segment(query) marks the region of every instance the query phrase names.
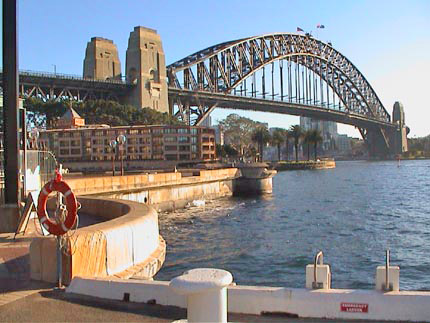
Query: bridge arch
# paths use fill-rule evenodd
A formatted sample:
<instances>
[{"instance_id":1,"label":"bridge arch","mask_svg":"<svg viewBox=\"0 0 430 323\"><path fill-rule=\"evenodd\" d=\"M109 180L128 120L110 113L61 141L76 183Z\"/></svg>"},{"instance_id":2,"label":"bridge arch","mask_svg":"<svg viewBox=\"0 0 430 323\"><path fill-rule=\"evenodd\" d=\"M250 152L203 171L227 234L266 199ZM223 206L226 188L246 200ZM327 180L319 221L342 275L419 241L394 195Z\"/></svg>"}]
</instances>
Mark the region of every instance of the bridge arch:
<instances>
[{"instance_id":1,"label":"bridge arch","mask_svg":"<svg viewBox=\"0 0 430 323\"><path fill-rule=\"evenodd\" d=\"M239 86L254 74L268 66L272 65L272 79L273 77L273 62L285 62L290 70L292 63L297 70L301 68L313 73L326 83L327 94L325 103L323 90L311 89L320 93L319 107L330 110L329 91L335 95L342 106L342 112L346 115L354 114L371 121L379 123L391 124L391 119L374 90L361 72L343 55L329 44L306 35L283 33L271 34L241 39L212 46L188 56L168 66L169 88L180 89L193 92L195 97L204 92L228 94L234 94ZM170 104L176 104L179 108L176 114L184 120L191 122L190 115L196 114L195 123L197 124L218 105L212 102L206 105L203 98L197 99L198 103L193 107L188 103L178 99ZM295 97L290 88L286 97L292 103L307 105L314 105L305 100L305 90L297 82L294 87ZM182 73L183 82L178 81ZM300 72L294 76L300 79ZM297 95L302 90L303 96ZM282 65L280 74L282 79ZM284 100L282 93L280 98ZM292 102L294 96L296 100Z\"/></svg>"}]
</instances>

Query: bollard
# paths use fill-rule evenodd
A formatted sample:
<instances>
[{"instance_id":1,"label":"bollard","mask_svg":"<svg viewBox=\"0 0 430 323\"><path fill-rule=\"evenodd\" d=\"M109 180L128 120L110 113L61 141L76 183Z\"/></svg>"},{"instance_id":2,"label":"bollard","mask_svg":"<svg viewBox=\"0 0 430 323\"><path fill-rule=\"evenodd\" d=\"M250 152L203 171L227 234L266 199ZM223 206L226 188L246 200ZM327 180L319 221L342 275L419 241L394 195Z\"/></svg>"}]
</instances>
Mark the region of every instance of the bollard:
<instances>
[{"instance_id":1,"label":"bollard","mask_svg":"<svg viewBox=\"0 0 430 323\"><path fill-rule=\"evenodd\" d=\"M218 322L227 323L227 286L232 283L233 278L230 272L221 269L205 268L198 268L187 271L182 275L171 280L170 287L179 294L187 295L187 318L189 323L196 322Z\"/></svg>"}]
</instances>

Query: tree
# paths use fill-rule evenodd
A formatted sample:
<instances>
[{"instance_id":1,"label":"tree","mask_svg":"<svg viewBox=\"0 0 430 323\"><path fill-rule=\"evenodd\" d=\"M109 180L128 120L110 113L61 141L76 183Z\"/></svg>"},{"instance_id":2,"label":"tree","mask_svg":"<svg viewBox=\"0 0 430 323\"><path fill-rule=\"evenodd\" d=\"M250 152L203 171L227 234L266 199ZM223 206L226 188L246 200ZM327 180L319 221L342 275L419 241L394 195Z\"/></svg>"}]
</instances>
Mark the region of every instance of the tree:
<instances>
[{"instance_id":1,"label":"tree","mask_svg":"<svg viewBox=\"0 0 430 323\"><path fill-rule=\"evenodd\" d=\"M307 130L303 135L303 141L307 146L307 159L309 162L310 158L310 146L312 142L312 130Z\"/></svg>"},{"instance_id":2,"label":"tree","mask_svg":"<svg viewBox=\"0 0 430 323\"><path fill-rule=\"evenodd\" d=\"M289 148L290 144L289 146L290 140L290 134L288 130L285 131L285 135L286 151L286 159L288 162L289 158Z\"/></svg>"},{"instance_id":3,"label":"tree","mask_svg":"<svg viewBox=\"0 0 430 323\"><path fill-rule=\"evenodd\" d=\"M323 141L323 138L320 131L316 129L312 129L314 130L310 130L310 142L314 144L314 154L315 162L317 159L317 144Z\"/></svg>"},{"instance_id":4,"label":"tree","mask_svg":"<svg viewBox=\"0 0 430 323\"><path fill-rule=\"evenodd\" d=\"M285 133L285 129L279 128L275 128L273 132L272 139L272 144L276 146L277 146L278 156L278 161L282 160L281 159L281 145L284 141Z\"/></svg>"},{"instance_id":5,"label":"tree","mask_svg":"<svg viewBox=\"0 0 430 323\"><path fill-rule=\"evenodd\" d=\"M216 152L217 156L221 157L225 157L229 158L230 157L235 157L238 155L238 151L234 149L231 145L227 144L226 145L216 144Z\"/></svg>"},{"instance_id":6,"label":"tree","mask_svg":"<svg viewBox=\"0 0 430 323\"><path fill-rule=\"evenodd\" d=\"M252 141L256 142L258 144L259 160L261 163L263 160L263 156L264 144L268 143L271 139L271 135L266 127L261 126L254 130L252 134Z\"/></svg>"},{"instance_id":7,"label":"tree","mask_svg":"<svg viewBox=\"0 0 430 323\"><path fill-rule=\"evenodd\" d=\"M262 125L262 124L245 117L242 117L236 114L230 114L223 120L219 121L219 128L223 131L225 140L227 142L236 150L238 151L240 156L245 155L246 151L252 147L252 134L256 128Z\"/></svg>"},{"instance_id":8,"label":"tree","mask_svg":"<svg viewBox=\"0 0 430 323\"><path fill-rule=\"evenodd\" d=\"M303 133L302 128L298 125L294 125L290 127L289 134L294 140L295 154L296 162L298 162L298 148L300 141L301 137L302 139Z\"/></svg>"},{"instance_id":9,"label":"tree","mask_svg":"<svg viewBox=\"0 0 430 323\"><path fill-rule=\"evenodd\" d=\"M31 97L24 100L24 106L27 110L27 121L35 127L44 128L48 127L55 119L59 118L66 112L68 107L72 107L81 117L85 119L87 124L107 124L111 126L141 125L152 124L168 125L177 124L181 124L181 122L167 113L162 113L149 108L139 108L129 105L123 105L115 101L101 100L91 100L83 102L64 100L55 101L53 100L43 101L42 99Z\"/></svg>"}]
</instances>

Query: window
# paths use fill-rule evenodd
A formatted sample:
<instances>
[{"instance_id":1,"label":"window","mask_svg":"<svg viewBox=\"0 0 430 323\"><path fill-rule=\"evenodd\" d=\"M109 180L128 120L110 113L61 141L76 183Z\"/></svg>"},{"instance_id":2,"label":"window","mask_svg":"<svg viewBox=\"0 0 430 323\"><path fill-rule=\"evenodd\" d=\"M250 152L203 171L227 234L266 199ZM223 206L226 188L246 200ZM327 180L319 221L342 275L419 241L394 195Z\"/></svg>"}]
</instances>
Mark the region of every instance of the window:
<instances>
[{"instance_id":1,"label":"window","mask_svg":"<svg viewBox=\"0 0 430 323\"><path fill-rule=\"evenodd\" d=\"M162 129L160 128L154 128L156 129L152 129L152 133L155 134L161 134L162 133Z\"/></svg>"},{"instance_id":2,"label":"window","mask_svg":"<svg viewBox=\"0 0 430 323\"><path fill-rule=\"evenodd\" d=\"M164 138L164 142L177 142L177 137L173 136L165 136Z\"/></svg>"},{"instance_id":3,"label":"window","mask_svg":"<svg viewBox=\"0 0 430 323\"><path fill-rule=\"evenodd\" d=\"M76 149L71 149L71 154L74 155L80 155L81 154L81 150L79 149L74 148Z\"/></svg>"},{"instance_id":4,"label":"window","mask_svg":"<svg viewBox=\"0 0 430 323\"><path fill-rule=\"evenodd\" d=\"M60 155L69 155L69 149L60 149Z\"/></svg>"},{"instance_id":5,"label":"window","mask_svg":"<svg viewBox=\"0 0 430 323\"><path fill-rule=\"evenodd\" d=\"M169 145L164 147L165 151L175 151L177 150L177 146Z\"/></svg>"},{"instance_id":6,"label":"window","mask_svg":"<svg viewBox=\"0 0 430 323\"><path fill-rule=\"evenodd\" d=\"M197 135L198 131L198 129L196 128L191 128L191 134L196 135Z\"/></svg>"},{"instance_id":7,"label":"window","mask_svg":"<svg viewBox=\"0 0 430 323\"><path fill-rule=\"evenodd\" d=\"M166 154L165 157L166 160L177 160L177 156L176 154L172 155L174 154Z\"/></svg>"},{"instance_id":8,"label":"window","mask_svg":"<svg viewBox=\"0 0 430 323\"><path fill-rule=\"evenodd\" d=\"M190 151L190 146L179 146L179 151Z\"/></svg>"},{"instance_id":9,"label":"window","mask_svg":"<svg viewBox=\"0 0 430 323\"><path fill-rule=\"evenodd\" d=\"M189 133L189 129L187 128L179 128L178 131L179 134L187 134Z\"/></svg>"},{"instance_id":10,"label":"window","mask_svg":"<svg viewBox=\"0 0 430 323\"><path fill-rule=\"evenodd\" d=\"M193 152L197 152L198 150L197 151L197 146L196 145L192 145L191 147L191 151Z\"/></svg>"},{"instance_id":11,"label":"window","mask_svg":"<svg viewBox=\"0 0 430 323\"><path fill-rule=\"evenodd\" d=\"M188 160L190 159L190 155L188 154L180 154L179 157L180 160Z\"/></svg>"},{"instance_id":12,"label":"window","mask_svg":"<svg viewBox=\"0 0 430 323\"><path fill-rule=\"evenodd\" d=\"M163 133L166 134L175 134L177 133L177 129L175 128L165 128L164 130L163 128Z\"/></svg>"},{"instance_id":13,"label":"window","mask_svg":"<svg viewBox=\"0 0 430 323\"><path fill-rule=\"evenodd\" d=\"M197 144L198 140L199 139L195 136L191 137L191 143L196 144Z\"/></svg>"},{"instance_id":14,"label":"window","mask_svg":"<svg viewBox=\"0 0 430 323\"><path fill-rule=\"evenodd\" d=\"M179 136L178 138L178 142L181 143L189 143L190 139L189 137L185 136Z\"/></svg>"}]
</instances>

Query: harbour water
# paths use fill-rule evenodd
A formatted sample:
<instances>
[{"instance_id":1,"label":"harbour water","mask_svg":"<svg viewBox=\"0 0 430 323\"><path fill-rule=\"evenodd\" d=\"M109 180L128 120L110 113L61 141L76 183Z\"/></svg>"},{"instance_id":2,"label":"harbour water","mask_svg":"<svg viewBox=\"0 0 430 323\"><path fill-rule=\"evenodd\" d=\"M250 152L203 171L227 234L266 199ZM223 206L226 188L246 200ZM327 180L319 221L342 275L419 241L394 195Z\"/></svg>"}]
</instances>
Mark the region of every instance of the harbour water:
<instances>
[{"instance_id":1,"label":"harbour water","mask_svg":"<svg viewBox=\"0 0 430 323\"><path fill-rule=\"evenodd\" d=\"M307 171L291 171L278 173L274 179L273 195L256 198L228 198L212 201L171 213L160 214L160 230L168 245L166 262L155 279L168 280L191 268L202 267L216 267L231 271L237 284L295 287L302 288L305 284L305 265L313 262L316 251L323 250L325 262L332 266L332 288L350 288L373 289L376 266L384 264L385 249L389 248L391 252L391 265L400 265L400 288L404 290L430 290L430 160L402 161L400 167L395 161L377 162L356 161L352 162L338 162L336 169Z\"/></svg>"}]
</instances>

